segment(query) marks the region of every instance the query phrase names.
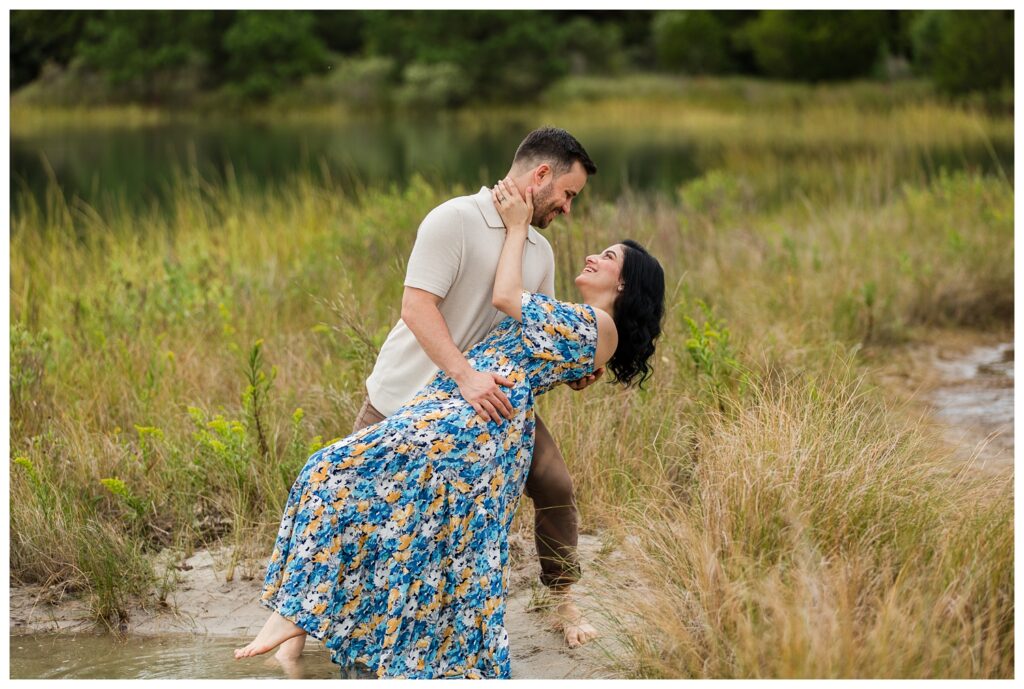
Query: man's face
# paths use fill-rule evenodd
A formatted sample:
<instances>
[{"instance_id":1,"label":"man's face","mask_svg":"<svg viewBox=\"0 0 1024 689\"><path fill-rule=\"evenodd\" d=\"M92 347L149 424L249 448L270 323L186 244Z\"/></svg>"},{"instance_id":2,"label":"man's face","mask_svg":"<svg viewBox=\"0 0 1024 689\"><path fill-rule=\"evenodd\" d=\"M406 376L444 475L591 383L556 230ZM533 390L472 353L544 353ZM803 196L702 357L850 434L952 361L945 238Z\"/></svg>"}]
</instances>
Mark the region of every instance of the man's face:
<instances>
[{"instance_id":1,"label":"man's face","mask_svg":"<svg viewBox=\"0 0 1024 689\"><path fill-rule=\"evenodd\" d=\"M571 211L571 205L574 197L580 193L587 181L587 173L579 162L575 161L569 171L556 177L549 167L544 174L539 167L536 174L543 174L543 181L534 186L534 212L531 224L535 227L542 229L546 228L554 218L561 214L568 215Z\"/></svg>"}]
</instances>

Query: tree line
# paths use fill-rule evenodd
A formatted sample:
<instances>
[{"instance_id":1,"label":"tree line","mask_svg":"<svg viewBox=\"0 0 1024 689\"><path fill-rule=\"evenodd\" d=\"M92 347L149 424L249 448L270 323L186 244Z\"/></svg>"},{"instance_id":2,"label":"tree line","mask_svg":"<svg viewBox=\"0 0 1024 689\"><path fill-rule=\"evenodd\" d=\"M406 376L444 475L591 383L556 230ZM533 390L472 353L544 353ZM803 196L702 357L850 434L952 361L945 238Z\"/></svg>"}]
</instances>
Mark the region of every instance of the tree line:
<instances>
[{"instance_id":1,"label":"tree line","mask_svg":"<svg viewBox=\"0 0 1024 689\"><path fill-rule=\"evenodd\" d=\"M12 91L34 86L37 94L59 94L58 100L84 102L188 103L205 95L237 103L262 102L305 86L305 96L349 98L366 106L391 98L409 104L455 106L468 102L499 102L537 98L554 82L570 74L616 75L643 70L692 75L750 75L776 79L817 82L873 77L917 76L931 79L939 90L952 94L1013 88L1013 12L1009 10L963 11L934 10L846 11L757 10L727 11L549 11L419 10L415 11L89 10L14 10L10 16Z\"/></svg>"}]
</instances>

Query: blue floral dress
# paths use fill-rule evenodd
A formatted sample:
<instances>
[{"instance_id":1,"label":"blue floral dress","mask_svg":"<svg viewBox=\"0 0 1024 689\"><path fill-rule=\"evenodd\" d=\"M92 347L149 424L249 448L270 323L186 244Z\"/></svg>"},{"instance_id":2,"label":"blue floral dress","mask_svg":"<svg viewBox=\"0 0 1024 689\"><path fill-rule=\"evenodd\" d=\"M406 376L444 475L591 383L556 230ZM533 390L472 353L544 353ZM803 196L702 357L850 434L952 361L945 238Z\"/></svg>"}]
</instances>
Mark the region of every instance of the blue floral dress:
<instances>
[{"instance_id":1,"label":"blue floral dress","mask_svg":"<svg viewBox=\"0 0 1024 689\"><path fill-rule=\"evenodd\" d=\"M484 422L461 396L454 382L440 371L416 397L390 417L312 454L292 487L267 572L261 602L323 641L340 667L362 667L382 677L435 678L509 678L511 668L504 620L509 561L508 531L522 493L533 452L535 396L593 371L598 326L592 307L525 292L522 296L522 323L508 317L466 354L474 369L498 372L515 383L504 389L516 413L511 420Z\"/></svg>"}]
</instances>

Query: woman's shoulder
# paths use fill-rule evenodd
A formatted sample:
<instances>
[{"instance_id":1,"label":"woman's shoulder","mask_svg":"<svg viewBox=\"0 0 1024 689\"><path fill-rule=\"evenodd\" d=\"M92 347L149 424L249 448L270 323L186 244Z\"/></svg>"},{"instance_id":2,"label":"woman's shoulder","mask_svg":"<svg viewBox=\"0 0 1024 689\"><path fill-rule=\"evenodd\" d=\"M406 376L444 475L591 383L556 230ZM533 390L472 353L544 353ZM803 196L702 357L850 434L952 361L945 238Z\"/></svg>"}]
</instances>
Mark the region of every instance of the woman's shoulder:
<instances>
[{"instance_id":1,"label":"woman's shoulder","mask_svg":"<svg viewBox=\"0 0 1024 689\"><path fill-rule=\"evenodd\" d=\"M605 328L609 333L617 338L617 332L613 317L606 311L597 307L590 307L593 312L598 324L599 328Z\"/></svg>"},{"instance_id":2,"label":"woman's shoulder","mask_svg":"<svg viewBox=\"0 0 1024 689\"><path fill-rule=\"evenodd\" d=\"M609 360L616 350L618 343L618 333L613 317L608 312L596 307L591 307L594 313L597 327L597 345L595 355L595 366L601 366Z\"/></svg>"}]
</instances>

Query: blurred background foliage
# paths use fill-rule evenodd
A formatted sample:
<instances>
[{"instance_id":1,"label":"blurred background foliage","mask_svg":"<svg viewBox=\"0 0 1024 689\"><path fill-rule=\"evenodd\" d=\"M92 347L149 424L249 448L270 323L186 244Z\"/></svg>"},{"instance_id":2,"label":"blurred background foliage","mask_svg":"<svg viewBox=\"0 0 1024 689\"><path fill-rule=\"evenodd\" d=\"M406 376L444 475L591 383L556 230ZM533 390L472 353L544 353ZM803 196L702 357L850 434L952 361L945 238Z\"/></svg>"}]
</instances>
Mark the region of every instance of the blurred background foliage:
<instances>
[{"instance_id":1,"label":"blurred background foliage","mask_svg":"<svg viewBox=\"0 0 1024 689\"><path fill-rule=\"evenodd\" d=\"M731 74L810 82L871 78L890 80L913 77L930 79L939 91L952 95L998 92L1013 87L1013 11L1007 10L965 11L933 10L851 11L746 10L742 11L677 10L673 11L448 11L304 11L192 10L187 11L19 10L11 12L11 87L23 101L43 105L89 105L131 103L176 107L244 105L298 97L320 103L341 100L363 107L456 107L465 103L537 101L558 80L569 75L609 75L648 72L688 75Z\"/></svg>"}]
</instances>

